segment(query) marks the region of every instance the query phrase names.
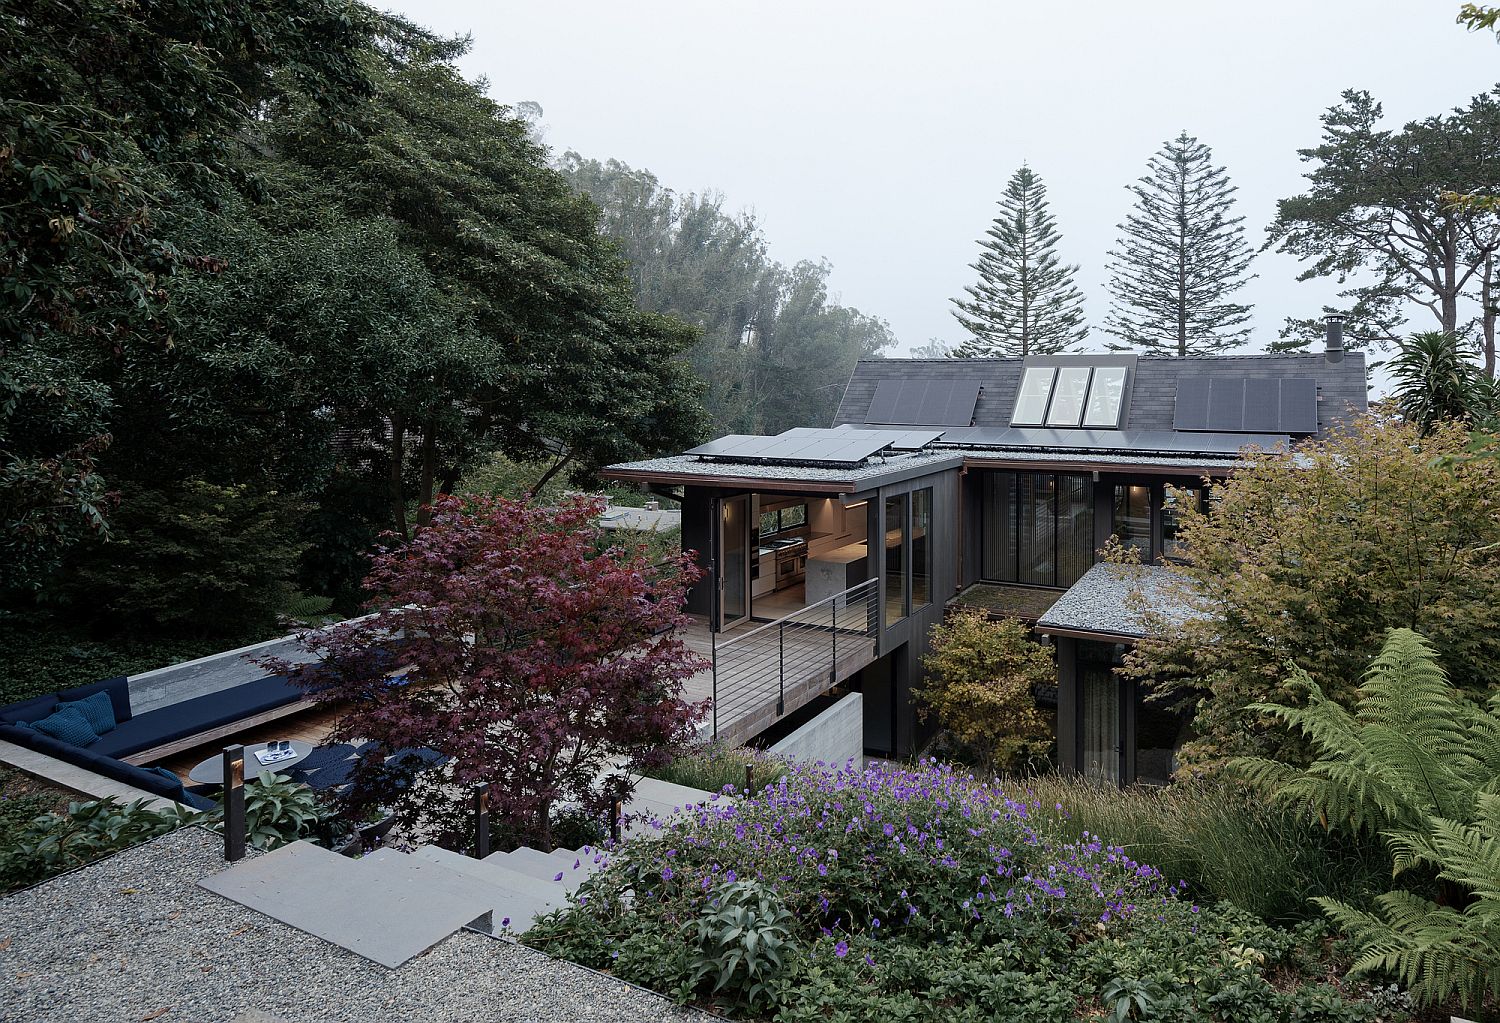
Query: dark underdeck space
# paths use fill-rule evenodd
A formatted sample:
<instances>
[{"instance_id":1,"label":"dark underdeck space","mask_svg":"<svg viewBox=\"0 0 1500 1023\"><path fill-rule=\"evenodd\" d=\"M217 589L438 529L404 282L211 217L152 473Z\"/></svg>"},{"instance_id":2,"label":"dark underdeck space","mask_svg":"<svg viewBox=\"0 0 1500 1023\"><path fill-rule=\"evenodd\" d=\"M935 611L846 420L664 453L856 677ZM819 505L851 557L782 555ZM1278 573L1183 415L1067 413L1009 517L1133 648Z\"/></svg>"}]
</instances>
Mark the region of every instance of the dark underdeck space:
<instances>
[{"instance_id":1,"label":"dark underdeck space","mask_svg":"<svg viewBox=\"0 0 1500 1023\"><path fill-rule=\"evenodd\" d=\"M977 583L967 587L950 601L950 606L970 607L1005 616L1033 620L1041 617L1060 599L1065 591L1027 586L998 583Z\"/></svg>"}]
</instances>

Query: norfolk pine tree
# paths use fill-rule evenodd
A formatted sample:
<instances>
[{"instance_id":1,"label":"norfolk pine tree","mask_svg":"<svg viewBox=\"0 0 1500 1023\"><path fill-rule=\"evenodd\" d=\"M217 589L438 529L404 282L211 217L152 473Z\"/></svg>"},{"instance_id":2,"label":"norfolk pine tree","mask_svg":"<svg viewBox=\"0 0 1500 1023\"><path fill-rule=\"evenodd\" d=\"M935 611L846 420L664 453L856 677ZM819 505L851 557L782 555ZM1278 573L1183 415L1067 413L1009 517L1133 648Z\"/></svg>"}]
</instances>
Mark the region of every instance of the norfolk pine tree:
<instances>
[{"instance_id":1,"label":"norfolk pine tree","mask_svg":"<svg viewBox=\"0 0 1500 1023\"><path fill-rule=\"evenodd\" d=\"M1135 196L1135 205L1123 225L1108 267L1112 302L1105 328L1126 343L1115 348L1134 347L1150 353L1183 356L1216 354L1247 341L1252 307L1228 300L1254 276L1247 273L1253 254L1244 238L1243 217L1230 217L1235 191L1223 167L1215 167L1209 147L1183 132L1149 159L1147 174L1128 187Z\"/></svg>"},{"instance_id":2,"label":"norfolk pine tree","mask_svg":"<svg viewBox=\"0 0 1500 1023\"><path fill-rule=\"evenodd\" d=\"M1025 164L1010 178L997 215L981 243L981 255L972 267L980 274L977 283L965 288L969 299L953 299L955 317L973 336L953 354L965 356L1020 356L1057 353L1083 341L1088 333L1082 308L1083 297L1074 282L1077 266L1062 264L1056 250L1059 236L1047 202L1045 184Z\"/></svg>"}]
</instances>

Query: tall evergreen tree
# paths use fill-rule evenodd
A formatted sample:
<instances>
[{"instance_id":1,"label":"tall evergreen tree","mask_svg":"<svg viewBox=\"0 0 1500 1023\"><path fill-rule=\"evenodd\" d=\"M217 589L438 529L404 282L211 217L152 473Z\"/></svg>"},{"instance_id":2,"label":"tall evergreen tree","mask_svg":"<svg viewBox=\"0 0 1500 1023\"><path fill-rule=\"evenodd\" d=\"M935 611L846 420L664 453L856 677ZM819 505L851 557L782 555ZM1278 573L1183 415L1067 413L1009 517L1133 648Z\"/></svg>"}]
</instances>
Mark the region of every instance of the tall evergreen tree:
<instances>
[{"instance_id":1,"label":"tall evergreen tree","mask_svg":"<svg viewBox=\"0 0 1500 1023\"><path fill-rule=\"evenodd\" d=\"M1047 202L1045 184L1028 166L1023 165L1009 180L998 214L982 240L979 260L971 266L980 274L977 283L965 288L969 299L953 299L955 317L973 336L953 354L1019 356L1056 353L1083 341L1088 333L1082 307L1083 298L1074 281L1078 266L1062 264L1056 250L1060 239Z\"/></svg>"},{"instance_id":2,"label":"tall evergreen tree","mask_svg":"<svg viewBox=\"0 0 1500 1023\"><path fill-rule=\"evenodd\" d=\"M1181 356L1214 354L1246 342L1252 307L1228 300L1255 276L1247 272L1254 254L1244 239L1243 217L1230 217L1235 191L1223 167L1213 165L1211 148L1184 132L1151 157L1147 174L1128 187L1136 201L1107 264L1113 301L1105 328L1126 343L1112 347L1136 347L1151 353Z\"/></svg>"}]
</instances>

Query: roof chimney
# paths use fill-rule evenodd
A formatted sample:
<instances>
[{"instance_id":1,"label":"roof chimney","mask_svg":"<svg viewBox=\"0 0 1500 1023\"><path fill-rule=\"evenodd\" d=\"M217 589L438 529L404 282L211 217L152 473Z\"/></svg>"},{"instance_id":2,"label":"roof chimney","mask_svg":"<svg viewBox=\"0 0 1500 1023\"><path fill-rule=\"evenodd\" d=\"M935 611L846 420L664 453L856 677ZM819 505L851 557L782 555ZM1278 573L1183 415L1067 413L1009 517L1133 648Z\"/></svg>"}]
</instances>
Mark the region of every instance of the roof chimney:
<instances>
[{"instance_id":1,"label":"roof chimney","mask_svg":"<svg viewBox=\"0 0 1500 1023\"><path fill-rule=\"evenodd\" d=\"M1325 351L1331 361L1335 361L1341 358L1344 350L1343 335L1344 316L1340 314L1325 315L1326 343Z\"/></svg>"}]
</instances>

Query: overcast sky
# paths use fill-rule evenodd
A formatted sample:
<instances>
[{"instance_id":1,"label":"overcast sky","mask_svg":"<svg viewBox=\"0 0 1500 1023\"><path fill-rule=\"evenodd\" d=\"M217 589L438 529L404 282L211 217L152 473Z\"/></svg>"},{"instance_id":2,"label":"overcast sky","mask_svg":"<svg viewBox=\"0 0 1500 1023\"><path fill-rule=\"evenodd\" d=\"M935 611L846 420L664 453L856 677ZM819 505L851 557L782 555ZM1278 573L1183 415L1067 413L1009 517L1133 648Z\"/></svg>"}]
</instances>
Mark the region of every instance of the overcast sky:
<instances>
[{"instance_id":1,"label":"overcast sky","mask_svg":"<svg viewBox=\"0 0 1500 1023\"><path fill-rule=\"evenodd\" d=\"M1063 259L1080 264L1090 322L1097 328L1107 312L1104 260L1131 199L1125 188L1163 141L1185 129L1209 144L1236 184L1251 243L1258 247L1277 200L1300 191L1302 168L1295 151L1318 142L1320 113L1347 87L1366 88L1382 101L1391 124L1445 111L1500 81L1500 46L1453 23L1459 4L1442 0L1266 0L1234 4L1188 0L879 3L614 0L496 4L473 0L405 0L391 8L441 33L473 33L466 73L486 76L496 100L540 102L549 145L650 169L675 191L716 190L759 216L776 259L827 258L839 299L889 321L903 346L963 338L947 302L974 278L969 266L1008 176L1025 160L1044 178L1061 233ZM1254 350L1273 340L1285 315L1314 315L1336 290L1330 283L1296 283L1296 261L1267 252L1242 297L1256 307Z\"/></svg>"}]
</instances>

